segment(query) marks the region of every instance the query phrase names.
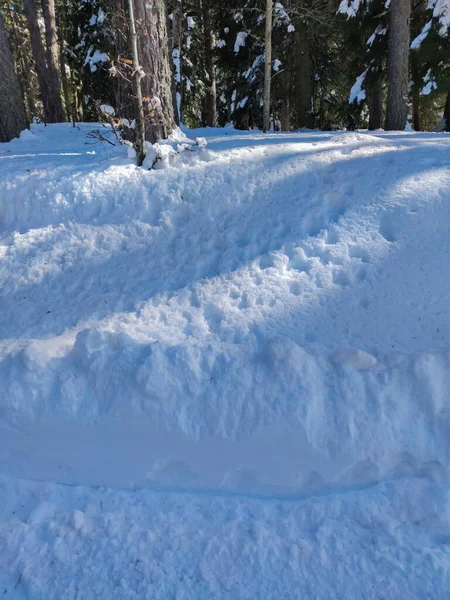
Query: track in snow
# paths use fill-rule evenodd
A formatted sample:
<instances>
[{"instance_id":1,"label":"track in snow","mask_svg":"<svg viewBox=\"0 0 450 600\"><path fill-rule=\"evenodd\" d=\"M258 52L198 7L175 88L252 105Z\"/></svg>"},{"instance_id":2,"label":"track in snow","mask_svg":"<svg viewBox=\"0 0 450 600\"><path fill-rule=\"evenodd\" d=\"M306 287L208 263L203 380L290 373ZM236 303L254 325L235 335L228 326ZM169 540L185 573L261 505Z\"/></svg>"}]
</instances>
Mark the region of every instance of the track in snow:
<instances>
[{"instance_id":1,"label":"track in snow","mask_svg":"<svg viewBox=\"0 0 450 600\"><path fill-rule=\"evenodd\" d=\"M450 422L449 311L450 281L445 269L450 257L449 140L446 134L310 133L269 135L207 130L209 149L182 158L176 169L148 173L134 167L119 148L85 145L88 123L74 130L66 125L34 128L20 140L0 147L0 273L2 304L0 331L0 585L6 597L42 599L77 598L275 598L443 600L448 589L448 491Z\"/></svg>"}]
</instances>

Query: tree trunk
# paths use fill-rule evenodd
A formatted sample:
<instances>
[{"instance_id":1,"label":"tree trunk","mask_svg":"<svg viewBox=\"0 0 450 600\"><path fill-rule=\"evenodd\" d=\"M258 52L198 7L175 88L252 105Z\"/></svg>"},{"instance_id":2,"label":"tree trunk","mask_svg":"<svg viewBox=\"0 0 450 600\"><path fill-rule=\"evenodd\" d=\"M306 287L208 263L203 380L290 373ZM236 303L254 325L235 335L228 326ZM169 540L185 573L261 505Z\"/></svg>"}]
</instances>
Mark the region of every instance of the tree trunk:
<instances>
[{"instance_id":1,"label":"tree trunk","mask_svg":"<svg viewBox=\"0 0 450 600\"><path fill-rule=\"evenodd\" d=\"M8 44L8 35L5 28L1 14L0 15L0 142L7 142L20 134L20 132L28 126L24 104L19 80L14 68L14 63L12 54Z\"/></svg>"},{"instance_id":2,"label":"tree trunk","mask_svg":"<svg viewBox=\"0 0 450 600\"><path fill-rule=\"evenodd\" d=\"M130 34L130 40L133 68L133 87L135 112L134 116L135 120L135 129L136 135L135 144L138 166L141 166L145 158L145 121L143 105L143 99L141 83L142 74L139 59L137 37L134 13L133 0L128 0L128 11Z\"/></svg>"},{"instance_id":3,"label":"tree trunk","mask_svg":"<svg viewBox=\"0 0 450 600\"><path fill-rule=\"evenodd\" d=\"M411 58L411 78L413 83L412 88L412 96L413 118L413 127L415 131L421 131L420 104L420 93L421 79L418 70L417 53L412 51Z\"/></svg>"},{"instance_id":4,"label":"tree trunk","mask_svg":"<svg viewBox=\"0 0 450 600\"><path fill-rule=\"evenodd\" d=\"M42 4L45 27L46 53L46 60L48 76L51 80L50 87L55 90L60 101L56 106L56 110L60 112L57 115L57 121L64 121L65 117L61 99L61 84L59 60L59 49L56 23L55 0L43 0Z\"/></svg>"},{"instance_id":5,"label":"tree trunk","mask_svg":"<svg viewBox=\"0 0 450 600\"><path fill-rule=\"evenodd\" d=\"M295 48L296 46L295 59L295 77L296 99L296 126L300 128L305 127L310 128L314 127L314 118L312 114L312 100L313 94L312 77L312 73L306 25L303 21L299 20L295 25L296 31Z\"/></svg>"},{"instance_id":6,"label":"tree trunk","mask_svg":"<svg viewBox=\"0 0 450 600\"><path fill-rule=\"evenodd\" d=\"M290 131L290 104L289 99L290 93L290 78L289 73L288 66L286 66L281 74L282 81L281 86L282 102L280 114L281 131Z\"/></svg>"},{"instance_id":7,"label":"tree trunk","mask_svg":"<svg viewBox=\"0 0 450 600\"><path fill-rule=\"evenodd\" d=\"M34 0L24 0L24 7L27 19L28 27L30 34L33 56L39 83L45 121L51 123L58 122L64 120L64 112L61 98L60 87L52 71L47 68L46 57L41 37Z\"/></svg>"},{"instance_id":8,"label":"tree trunk","mask_svg":"<svg viewBox=\"0 0 450 600\"><path fill-rule=\"evenodd\" d=\"M368 130L374 130L381 129L383 120L383 101L382 78L381 72L376 77L371 86L369 100L369 121Z\"/></svg>"},{"instance_id":9,"label":"tree trunk","mask_svg":"<svg viewBox=\"0 0 450 600\"><path fill-rule=\"evenodd\" d=\"M443 131L450 131L450 90L447 95L446 103L445 105L443 117L444 121L444 127Z\"/></svg>"},{"instance_id":10,"label":"tree trunk","mask_svg":"<svg viewBox=\"0 0 450 600\"><path fill-rule=\"evenodd\" d=\"M9 2L8 7L11 17L12 33L17 56L17 62L20 67L20 71L18 72L19 80L21 86L22 96L24 98L27 118L27 120L30 124L35 114L35 110L32 85L32 79L31 70L28 65L30 61L26 59L23 50L23 45L20 39L19 30L16 24L17 15L17 11L13 9Z\"/></svg>"},{"instance_id":11,"label":"tree trunk","mask_svg":"<svg viewBox=\"0 0 450 600\"><path fill-rule=\"evenodd\" d=\"M172 76L172 72L170 63L167 24L168 18L166 0L133 0L138 34L138 51L140 63L146 75L141 81L143 97L158 98L162 106L155 111L150 111L146 120L146 139L153 143L168 136L175 126Z\"/></svg>"},{"instance_id":12,"label":"tree trunk","mask_svg":"<svg viewBox=\"0 0 450 600\"><path fill-rule=\"evenodd\" d=\"M388 67L388 91L386 125L386 130L404 130L407 121L408 111L409 56L410 36L410 21L411 7L410 0L391 0L390 9L389 44Z\"/></svg>"},{"instance_id":13,"label":"tree trunk","mask_svg":"<svg viewBox=\"0 0 450 600\"><path fill-rule=\"evenodd\" d=\"M182 86L181 63L182 39L182 0L175 0L172 16L172 40L171 47L174 76L173 92L174 102L174 116L176 124L179 125L182 121Z\"/></svg>"},{"instance_id":14,"label":"tree trunk","mask_svg":"<svg viewBox=\"0 0 450 600\"><path fill-rule=\"evenodd\" d=\"M204 103L204 109L203 120L205 126L216 127L216 79L214 55L215 42L214 38L213 21L213 11L208 0L204 0L203 7L203 23L204 41L205 63L205 69L207 81L206 92Z\"/></svg>"},{"instance_id":15,"label":"tree trunk","mask_svg":"<svg viewBox=\"0 0 450 600\"><path fill-rule=\"evenodd\" d=\"M266 132L270 129L270 113L271 91L272 59L272 22L273 4L272 0L266 0L265 27L265 55L264 78L263 101L263 131Z\"/></svg>"}]
</instances>

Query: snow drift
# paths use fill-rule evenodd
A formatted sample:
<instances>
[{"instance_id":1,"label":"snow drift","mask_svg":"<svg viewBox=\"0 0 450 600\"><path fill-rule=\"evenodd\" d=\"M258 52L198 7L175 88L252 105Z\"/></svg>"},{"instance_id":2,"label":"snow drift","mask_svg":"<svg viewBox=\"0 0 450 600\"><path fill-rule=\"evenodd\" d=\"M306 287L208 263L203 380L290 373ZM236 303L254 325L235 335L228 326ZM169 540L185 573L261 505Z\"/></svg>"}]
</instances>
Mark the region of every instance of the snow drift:
<instances>
[{"instance_id":1,"label":"snow drift","mask_svg":"<svg viewBox=\"0 0 450 600\"><path fill-rule=\"evenodd\" d=\"M335 512L348 528L363 511L355 495L364 490L380 500L386 492L401 506L409 493L412 498L411 518L438 523L420 512L435 497L440 531L445 531L445 506L449 477L450 403L450 279L446 267L450 257L449 138L444 134L312 133L271 135L209 130L192 134L208 138L208 149L196 152L174 168L154 172L136 168L121 147L85 144L89 124L73 129L66 125L39 127L0 149L0 278L2 289L0 360L0 472L9 476L76 484L213 494L225 512L232 495L245 495L252 518L262 521L255 499L295 500L351 493L353 513ZM205 589L187 583L186 597L220 597L225 588L235 598L222 558L213 569L209 557L202 575ZM427 575L407 597L441 598L446 579ZM295 597L300 588L308 597L333 598L329 586L309 597L306 575L303 589L287 583L278 597ZM79 531L94 531L83 508L74 526ZM404 581L398 573L386 597L397 598ZM267 529L290 509L273 508ZM199 504L205 529L208 501ZM127 580L134 594L119 597L145 597ZM332 554L329 535L322 552ZM429 573L440 572L437 557ZM236 542L233 537L227 550L233 555ZM144 505L160 502L145 495ZM83 488L82 497L97 494Z\"/></svg>"}]
</instances>

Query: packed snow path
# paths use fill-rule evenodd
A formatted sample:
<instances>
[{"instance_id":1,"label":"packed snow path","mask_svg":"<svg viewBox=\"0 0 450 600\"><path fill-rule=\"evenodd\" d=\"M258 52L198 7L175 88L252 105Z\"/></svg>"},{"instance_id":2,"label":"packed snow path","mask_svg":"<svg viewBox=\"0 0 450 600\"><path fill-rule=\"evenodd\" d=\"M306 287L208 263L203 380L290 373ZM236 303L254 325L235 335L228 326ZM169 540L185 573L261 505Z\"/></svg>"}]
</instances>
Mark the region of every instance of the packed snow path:
<instances>
[{"instance_id":1,"label":"packed snow path","mask_svg":"<svg viewBox=\"0 0 450 600\"><path fill-rule=\"evenodd\" d=\"M102 144L86 145L92 124L73 128L67 125L34 128L20 139L0 146L0 271L2 310L0 316L0 472L5 476L0 492L0 580L12 598L59 598L67 588L74 598L393 598L442 599L449 588L450 340L450 137L444 134L310 133L265 135L224 130L201 130L210 143L206 149L181 155L175 168L147 172L132 165L123 148ZM89 572L69 558L75 551L84 556ZM104 560L109 574L100 577ZM60 484L109 488L66 487Z\"/></svg>"}]
</instances>

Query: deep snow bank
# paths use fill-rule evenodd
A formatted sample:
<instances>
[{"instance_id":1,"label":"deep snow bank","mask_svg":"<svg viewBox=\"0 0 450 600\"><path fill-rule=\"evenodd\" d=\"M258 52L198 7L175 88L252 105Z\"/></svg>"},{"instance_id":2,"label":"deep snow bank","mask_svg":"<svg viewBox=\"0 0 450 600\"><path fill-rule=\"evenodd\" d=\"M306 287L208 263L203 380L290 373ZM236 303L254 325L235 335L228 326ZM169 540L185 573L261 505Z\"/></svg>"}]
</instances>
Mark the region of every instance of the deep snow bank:
<instances>
[{"instance_id":1,"label":"deep snow bank","mask_svg":"<svg viewBox=\"0 0 450 600\"><path fill-rule=\"evenodd\" d=\"M225 131L209 140L209 150L173 170L149 172L133 167L121 148L85 145L88 124L76 130L64 125L39 129L1 148L0 214L3 228L0 271L2 290L0 387L2 440L1 470L8 474L78 483L217 489L275 495L347 487L410 474L446 480L448 476L450 419L449 397L450 277L444 268L450 257L448 135L307 134L266 136Z\"/></svg>"}]
</instances>

